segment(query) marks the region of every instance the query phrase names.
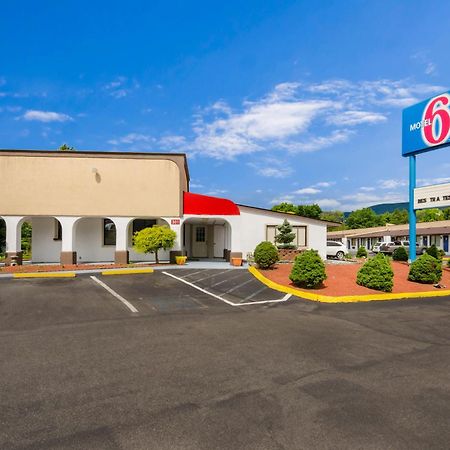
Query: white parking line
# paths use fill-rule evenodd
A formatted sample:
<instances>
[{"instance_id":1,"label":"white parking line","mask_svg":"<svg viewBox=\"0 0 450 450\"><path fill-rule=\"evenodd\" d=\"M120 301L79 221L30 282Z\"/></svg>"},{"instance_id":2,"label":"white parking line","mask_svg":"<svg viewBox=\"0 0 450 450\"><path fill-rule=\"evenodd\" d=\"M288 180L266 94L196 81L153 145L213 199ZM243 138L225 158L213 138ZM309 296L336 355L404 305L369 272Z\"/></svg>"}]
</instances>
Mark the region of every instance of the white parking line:
<instances>
[{"instance_id":1,"label":"white parking line","mask_svg":"<svg viewBox=\"0 0 450 450\"><path fill-rule=\"evenodd\" d=\"M96 277L95 276L91 276L90 278L101 286L106 290L112 295L120 301L128 308L134 313L138 313L138 311L131 303L121 296L107 285Z\"/></svg>"},{"instance_id":2,"label":"white parking line","mask_svg":"<svg viewBox=\"0 0 450 450\"><path fill-rule=\"evenodd\" d=\"M243 286L246 285L255 280L255 278L250 279L240 284L235 286L229 290L225 292L225 294L229 294L229 293L233 292Z\"/></svg>"},{"instance_id":3,"label":"white parking line","mask_svg":"<svg viewBox=\"0 0 450 450\"><path fill-rule=\"evenodd\" d=\"M254 292L245 298L244 300L249 300L265 290L269 288L265 287L267 286L263 286L262 288Z\"/></svg>"},{"instance_id":4,"label":"white parking line","mask_svg":"<svg viewBox=\"0 0 450 450\"><path fill-rule=\"evenodd\" d=\"M196 283L213 277L227 272L231 269L228 269L220 272L217 272L213 274L202 278L197 280L194 280Z\"/></svg>"},{"instance_id":5,"label":"white parking line","mask_svg":"<svg viewBox=\"0 0 450 450\"><path fill-rule=\"evenodd\" d=\"M211 287L219 286L220 285L226 282L239 277L241 274L242 276L242 271L238 271L238 276L235 276L227 278L226 279L211 285Z\"/></svg>"},{"instance_id":6,"label":"white parking line","mask_svg":"<svg viewBox=\"0 0 450 450\"><path fill-rule=\"evenodd\" d=\"M172 274L164 271L162 273L173 278L194 288L206 294L226 303L231 306L246 306L258 304L279 303L287 301L291 296L291 294L286 294L283 298L275 300L268 300L251 302L235 303L225 299L220 296L213 293L194 284Z\"/></svg>"},{"instance_id":7,"label":"white parking line","mask_svg":"<svg viewBox=\"0 0 450 450\"><path fill-rule=\"evenodd\" d=\"M204 272L204 271L208 269L202 269L202 270L191 273L188 274L180 277L180 278L184 278L197 274Z\"/></svg>"}]
</instances>

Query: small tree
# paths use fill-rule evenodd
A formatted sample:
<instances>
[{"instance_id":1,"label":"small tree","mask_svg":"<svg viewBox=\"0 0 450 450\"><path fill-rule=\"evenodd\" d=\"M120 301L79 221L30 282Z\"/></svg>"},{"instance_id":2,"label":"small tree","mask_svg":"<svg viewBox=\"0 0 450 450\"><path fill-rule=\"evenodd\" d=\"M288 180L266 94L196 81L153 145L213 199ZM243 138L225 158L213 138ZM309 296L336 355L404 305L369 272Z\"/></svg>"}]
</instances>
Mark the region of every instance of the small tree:
<instances>
[{"instance_id":1,"label":"small tree","mask_svg":"<svg viewBox=\"0 0 450 450\"><path fill-rule=\"evenodd\" d=\"M366 248L364 246L360 246L357 251L356 256L358 258L367 258L368 254Z\"/></svg>"},{"instance_id":2,"label":"small tree","mask_svg":"<svg viewBox=\"0 0 450 450\"><path fill-rule=\"evenodd\" d=\"M427 253L426 252L410 265L408 280L426 284L431 284L438 283L442 276L442 264L441 260L435 258Z\"/></svg>"},{"instance_id":3,"label":"small tree","mask_svg":"<svg viewBox=\"0 0 450 450\"><path fill-rule=\"evenodd\" d=\"M254 251L254 260L260 268L265 269L269 268L275 264L279 259L278 251L276 247L272 243L268 241L263 241L257 245Z\"/></svg>"},{"instance_id":4,"label":"small tree","mask_svg":"<svg viewBox=\"0 0 450 450\"><path fill-rule=\"evenodd\" d=\"M408 261L408 252L406 251L405 247L402 246L397 248L393 251L392 257L394 261Z\"/></svg>"},{"instance_id":5,"label":"small tree","mask_svg":"<svg viewBox=\"0 0 450 450\"><path fill-rule=\"evenodd\" d=\"M439 250L435 244L433 244L433 245L426 249L426 253L431 256L439 260L441 259L441 254Z\"/></svg>"},{"instance_id":6,"label":"small tree","mask_svg":"<svg viewBox=\"0 0 450 450\"><path fill-rule=\"evenodd\" d=\"M161 249L167 250L173 247L176 237L176 233L167 226L161 226L155 225L155 226L143 229L135 233L133 237L133 247L136 252L141 253L155 253L155 260L157 264L159 263L158 252Z\"/></svg>"},{"instance_id":7,"label":"small tree","mask_svg":"<svg viewBox=\"0 0 450 450\"><path fill-rule=\"evenodd\" d=\"M73 147L69 146L65 143L61 145L58 149L58 151L75 151L77 150Z\"/></svg>"},{"instance_id":8,"label":"small tree","mask_svg":"<svg viewBox=\"0 0 450 450\"><path fill-rule=\"evenodd\" d=\"M314 288L320 286L327 277L325 269L325 265L317 251L313 250L308 250L297 256L294 262L289 278L296 285L301 286L299 287Z\"/></svg>"},{"instance_id":9,"label":"small tree","mask_svg":"<svg viewBox=\"0 0 450 450\"><path fill-rule=\"evenodd\" d=\"M369 288L382 291L391 292L393 287L393 277L394 275L392 269L388 260L382 253L378 253L374 258L368 260L359 270L357 276L357 284Z\"/></svg>"},{"instance_id":10,"label":"small tree","mask_svg":"<svg viewBox=\"0 0 450 450\"><path fill-rule=\"evenodd\" d=\"M280 244L276 246L279 248L294 248L295 246L291 244L295 237L295 233L292 232L293 228L289 222L285 219L283 223L277 227L278 233L275 237L275 242Z\"/></svg>"}]
</instances>

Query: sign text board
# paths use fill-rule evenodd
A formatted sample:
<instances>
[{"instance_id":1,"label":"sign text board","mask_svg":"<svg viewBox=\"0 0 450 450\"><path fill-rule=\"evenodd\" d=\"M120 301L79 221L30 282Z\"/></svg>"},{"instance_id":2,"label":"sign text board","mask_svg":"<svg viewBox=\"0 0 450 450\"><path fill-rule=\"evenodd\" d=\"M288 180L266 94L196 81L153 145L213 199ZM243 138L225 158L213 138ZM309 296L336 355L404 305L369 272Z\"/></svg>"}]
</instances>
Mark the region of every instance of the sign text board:
<instances>
[{"instance_id":1,"label":"sign text board","mask_svg":"<svg viewBox=\"0 0 450 450\"><path fill-rule=\"evenodd\" d=\"M446 92L414 105L403 110L402 127L402 156L410 156L445 146L450 145L450 91Z\"/></svg>"},{"instance_id":2,"label":"sign text board","mask_svg":"<svg viewBox=\"0 0 450 450\"><path fill-rule=\"evenodd\" d=\"M445 183L447 184L442 184L430 186L426 186L414 189L414 209L436 208L439 207L450 207L450 183Z\"/></svg>"}]
</instances>

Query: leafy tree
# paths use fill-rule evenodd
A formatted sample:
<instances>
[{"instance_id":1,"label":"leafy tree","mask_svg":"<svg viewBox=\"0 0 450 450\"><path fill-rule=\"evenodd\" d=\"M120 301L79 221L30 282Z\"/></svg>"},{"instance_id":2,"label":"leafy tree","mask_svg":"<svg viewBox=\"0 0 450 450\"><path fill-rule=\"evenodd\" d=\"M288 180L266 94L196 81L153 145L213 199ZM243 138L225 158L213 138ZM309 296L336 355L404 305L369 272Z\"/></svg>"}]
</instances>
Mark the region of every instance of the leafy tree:
<instances>
[{"instance_id":1,"label":"leafy tree","mask_svg":"<svg viewBox=\"0 0 450 450\"><path fill-rule=\"evenodd\" d=\"M353 211L348 217L346 221L347 228L353 229L366 228L377 226L381 224L380 218L372 209L368 208L364 208L357 210Z\"/></svg>"},{"instance_id":2,"label":"leafy tree","mask_svg":"<svg viewBox=\"0 0 450 450\"><path fill-rule=\"evenodd\" d=\"M313 204L309 205L298 205L297 210L297 214L301 216L316 219L320 219L322 211L322 210L318 204Z\"/></svg>"},{"instance_id":3,"label":"leafy tree","mask_svg":"<svg viewBox=\"0 0 450 450\"><path fill-rule=\"evenodd\" d=\"M402 224L406 224L409 223L409 215L407 210L405 209L396 209L390 214L389 223L390 223L398 225Z\"/></svg>"},{"instance_id":4,"label":"leafy tree","mask_svg":"<svg viewBox=\"0 0 450 450\"><path fill-rule=\"evenodd\" d=\"M158 252L161 249L167 250L173 247L176 237L176 233L167 226L161 226L155 225L155 226L143 229L135 233L133 237L133 248L139 253L155 253L155 260L157 264L159 263Z\"/></svg>"},{"instance_id":5,"label":"leafy tree","mask_svg":"<svg viewBox=\"0 0 450 450\"><path fill-rule=\"evenodd\" d=\"M273 266L279 259L278 251L276 247L270 241L264 241L259 243L256 247L254 251L254 259L258 266L263 269L267 269Z\"/></svg>"},{"instance_id":6,"label":"leafy tree","mask_svg":"<svg viewBox=\"0 0 450 450\"><path fill-rule=\"evenodd\" d=\"M65 143L61 145L58 149L58 151L75 151L77 150L73 147L69 146Z\"/></svg>"},{"instance_id":7,"label":"leafy tree","mask_svg":"<svg viewBox=\"0 0 450 450\"><path fill-rule=\"evenodd\" d=\"M344 214L342 211L336 210L334 211L323 211L320 215L320 219L333 222L342 223L344 222Z\"/></svg>"},{"instance_id":8,"label":"leafy tree","mask_svg":"<svg viewBox=\"0 0 450 450\"><path fill-rule=\"evenodd\" d=\"M444 220L445 216L443 211L437 208L430 208L432 209L427 209L421 210L417 212L417 221L420 222L428 222Z\"/></svg>"},{"instance_id":9,"label":"leafy tree","mask_svg":"<svg viewBox=\"0 0 450 450\"><path fill-rule=\"evenodd\" d=\"M285 202L283 202L281 203L272 207L272 211L282 212L287 213L293 214L297 214L297 206L296 206L291 203Z\"/></svg>"},{"instance_id":10,"label":"leafy tree","mask_svg":"<svg viewBox=\"0 0 450 450\"><path fill-rule=\"evenodd\" d=\"M278 233L275 237L275 242L279 244L277 248L294 248L292 243L295 238L295 233L293 233L293 228L289 222L285 219L283 223L277 227Z\"/></svg>"},{"instance_id":11,"label":"leafy tree","mask_svg":"<svg viewBox=\"0 0 450 450\"><path fill-rule=\"evenodd\" d=\"M444 216L444 220L450 220L450 207L446 208L442 210Z\"/></svg>"},{"instance_id":12,"label":"leafy tree","mask_svg":"<svg viewBox=\"0 0 450 450\"><path fill-rule=\"evenodd\" d=\"M27 255L31 253L32 243L32 227L30 223L28 222L24 222L21 229L21 246L23 253Z\"/></svg>"}]
</instances>

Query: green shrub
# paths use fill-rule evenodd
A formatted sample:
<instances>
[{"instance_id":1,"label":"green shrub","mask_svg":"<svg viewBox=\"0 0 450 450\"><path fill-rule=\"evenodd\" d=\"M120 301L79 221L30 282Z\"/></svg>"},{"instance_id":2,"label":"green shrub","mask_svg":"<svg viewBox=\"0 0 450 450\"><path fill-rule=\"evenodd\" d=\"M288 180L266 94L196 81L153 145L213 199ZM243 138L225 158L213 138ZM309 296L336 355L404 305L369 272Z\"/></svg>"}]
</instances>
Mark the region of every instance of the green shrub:
<instances>
[{"instance_id":1,"label":"green shrub","mask_svg":"<svg viewBox=\"0 0 450 450\"><path fill-rule=\"evenodd\" d=\"M393 260L398 261L408 261L408 253L405 248L406 247L401 246L401 247L396 248L393 252L392 256Z\"/></svg>"},{"instance_id":2,"label":"green shrub","mask_svg":"<svg viewBox=\"0 0 450 450\"><path fill-rule=\"evenodd\" d=\"M450 269L450 258L447 262L447 265Z\"/></svg>"},{"instance_id":3,"label":"green shrub","mask_svg":"<svg viewBox=\"0 0 450 450\"><path fill-rule=\"evenodd\" d=\"M277 243L277 247L281 249L292 249L297 248L292 243L294 240L296 235L293 231L292 225L285 219L283 223L277 227L278 233L275 237L275 242Z\"/></svg>"},{"instance_id":4,"label":"green shrub","mask_svg":"<svg viewBox=\"0 0 450 450\"><path fill-rule=\"evenodd\" d=\"M265 269L269 268L275 264L279 259L278 251L276 247L272 243L267 241L263 241L256 246L254 253L254 260L260 268Z\"/></svg>"},{"instance_id":5,"label":"green shrub","mask_svg":"<svg viewBox=\"0 0 450 450\"><path fill-rule=\"evenodd\" d=\"M364 246L360 246L357 251L356 256L358 258L367 258L368 254L366 248Z\"/></svg>"},{"instance_id":6,"label":"green shrub","mask_svg":"<svg viewBox=\"0 0 450 450\"><path fill-rule=\"evenodd\" d=\"M440 251L434 243L433 245L426 249L426 253L436 259L441 259L441 256Z\"/></svg>"},{"instance_id":7,"label":"green shrub","mask_svg":"<svg viewBox=\"0 0 450 450\"><path fill-rule=\"evenodd\" d=\"M391 292L393 287L393 272L388 259L381 253L379 253L373 258L368 260L359 270L357 276L357 284L369 288L387 292Z\"/></svg>"},{"instance_id":8,"label":"green shrub","mask_svg":"<svg viewBox=\"0 0 450 450\"><path fill-rule=\"evenodd\" d=\"M133 247L136 252L141 253L155 253L155 260L158 265L159 262L158 251L162 249L167 250L173 247L176 239L176 232L172 230L167 226L161 226L155 225L155 226L142 229L134 234L133 239Z\"/></svg>"},{"instance_id":9,"label":"green shrub","mask_svg":"<svg viewBox=\"0 0 450 450\"><path fill-rule=\"evenodd\" d=\"M408 280L421 283L433 284L439 282L442 276L442 262L438 259L435 258L428 253L424 253L415 261L411 264L408 277Z\"/></svg>"},{"instance_id":10,"label":"green shrub","mask_svg":"<svg viewBox=\"0 0 450 450\"><path fill-rule=\"evenodd\" d=\"M297 256L294 262L289 278L297 286L309 288L315 288L321 285L326 278L325 265L317 251L313 250L308 250Z\"/></svg>"}]
</instances>

